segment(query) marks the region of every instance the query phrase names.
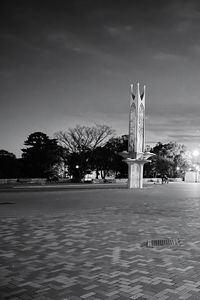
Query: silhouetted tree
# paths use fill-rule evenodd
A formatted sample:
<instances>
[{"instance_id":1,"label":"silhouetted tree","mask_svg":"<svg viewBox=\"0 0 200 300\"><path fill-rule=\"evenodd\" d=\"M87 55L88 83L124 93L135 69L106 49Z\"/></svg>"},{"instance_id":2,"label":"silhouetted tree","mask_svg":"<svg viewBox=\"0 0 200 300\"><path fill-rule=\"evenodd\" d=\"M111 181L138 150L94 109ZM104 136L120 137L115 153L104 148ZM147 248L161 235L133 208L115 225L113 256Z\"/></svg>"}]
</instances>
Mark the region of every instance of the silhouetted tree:
<instances>
[{"instance_id":1,"label":"silhouetted tree","mask_svg":"<svg viewBox=\"0 0 200 300\"><path fill-rule=\"evenodd\" d=\"M105 147L110 150L113 154L112 164L111 165L113 173L114 171L115 177L122 178L126 178L128 175L128 165L124 162L123 161L123 157L118 153L129 150L128 149L128 135L122 135L122 136L114 138L112 138L106 143Z\"/></svg>"},{"instance_id":2,"label":"silhouetted tree","mask_svg":"<svg viewBox=\"0 0 200 300\"><path fill-rule=\"evenodd\" d=\"M90 162L91 154L91 150L87 149L89 150L84 149L83 151L69 153L68 158L68 174L73 177L73 181L76 182L80 182L84 177L90 169Z\"/></svg>"},{"instance_id":3,"label":"silhouetted tree","mask_svg":"<svg viewBox=\"0 0 200 300\"><path fill-rule=\"evenodd\" d=\"M149 164L145 164L144 169L144 176L147 177L159 177L163 175L174 178L174 177L183 176L184 172L189 168L190 164L188 158L186 147L184 145L178 144L174 142L163 144L160 142L150 150L153 153L157 155L151 158L152 162ZM178 172L177 170L177 166L179 170Z\"/></svg>"},{"instance_id":4,"label":"silhouetted tree","mask_svg":"<svg viewBox=\"0 0 200 300\"><path fill-rule=\"evenodd\" d=\"M57 143L56 139L50 139L45 133L39 132L35 132L30 134L27 139L23 144L29 147L22 149L23 154L22 155L24 166L25 175L28 177L38 178L47 178L51 177L56 176L56 164L60 163L62 149Z\"/></svg>"},{"instance_id":5,"label":"silhouetted tree","mask_svg":"<svg viewBox=\"0 0 200 300\"><path fill-rule=\"evenodd\" d=\"M1 151L0 149L0 178L15 178L20 177L21 173L19 172L21 171L20 167L20 163L19 161L13 153L7 151L2 149Z\"/></svg>"},{"instance_id":6,"label":"silhouetted tree","mask_svg":"<svg viewBox=\"0 0 200 300\"><path fill-rule=\"evenodd\" d=\"M96 149L101 146L105 145L109 138L114 135L114 130L110 127L106 125L96 125L91 127L87 126L82 126L78 125L74 128L69 128L66 132L60 131L54 134L59 143L63 148L67 149L69 153L68 158L68 167L69 175L72 175L75 181L80 181L91 167L93 164L94 155L93 154Z\"/></svg>"},{"instance_id":7,"label":"silhouetted tree","mask_svg":"<svg viewBox=\"0 0 200 300\"><path fill-rule=\"evenodd\" d=\"M107 141L113 135L115 131L110 127L106 125L96 125L91 127L87 126L82 126L78 125L74 128L69 128L66 132L60 131L56 133L55 132L55 137L62 146L68 149L71 153L83 151L86 149L94 150L96 148L100 146L103 146Z\"/></svg>"},{"instance_id":8,"label":"silhouetted tree","mask_svg":"<svg viewBox=\"0 0 200 300\"><path fill-rule=\"evenodd\" d=\"M123 159L120 155L119 157L119 152L121 152L125 150L127 150L128 145L128 141L127 136L121 136L123 137L118 137L109 139L106 144L102 147L97 147L97 148L93 150L91 160L91 168L96 171L96 177L97 179L99 174L103 179L107 175L112 174L116 177L126 177L127 175L127 165L122 161Z\"/></svg>"}]
</instances>

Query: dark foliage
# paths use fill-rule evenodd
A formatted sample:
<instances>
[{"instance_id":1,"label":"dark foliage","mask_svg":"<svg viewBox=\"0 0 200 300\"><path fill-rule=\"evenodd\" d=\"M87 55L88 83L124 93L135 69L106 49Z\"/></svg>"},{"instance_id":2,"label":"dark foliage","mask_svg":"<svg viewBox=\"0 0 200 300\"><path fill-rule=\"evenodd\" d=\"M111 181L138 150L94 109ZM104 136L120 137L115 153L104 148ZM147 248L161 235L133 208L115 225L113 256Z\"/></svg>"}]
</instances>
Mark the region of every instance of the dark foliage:
<instances>
[{"instance_id":1,"label":"dark foliage","mask_svg":"<svg viewBox=\"0 0 200 300\"><path fill-rule=\"evenodd\" d=\"M176 177L183 177L185 173L188 169L189 168L191 163L189 159L189 156L184 145L179 144L172 142L166 144L162 144L161 142L157 143L155 147L151 149L152 153L156 154L151 160L152 162L144 165L144 177L162 177L163 175L167 175L167 177L175 178Z\"/></svg>"},{"instance_id":2,"label":"dark foliage","mask_svg":"<svg viewBox=\"0 0 200 300\"><path fill-rule=\"evenodd\" d=\"M29 135L27 139L23 144L29 147L22 149L23 155L22 153L22 158L24 166L24 172L26 177L39 178L50 178L56 175L55 165L60 161L62 149L57 143L56 139L51 139L44 133L40 132L36 132Z\"/></svg>"},{"instance_id":3,"label":"dark foliage","mask_svg":"<svg viewBox=\"0 0 200 300\"><path fill-rule=\"evenodd\" d=\"M20 160L16 159L16 156L12 153L9 152L5 150L0 150L0 178L15 178L19 176L20 174L21 168Z\"/></svg>"}]
</instances>

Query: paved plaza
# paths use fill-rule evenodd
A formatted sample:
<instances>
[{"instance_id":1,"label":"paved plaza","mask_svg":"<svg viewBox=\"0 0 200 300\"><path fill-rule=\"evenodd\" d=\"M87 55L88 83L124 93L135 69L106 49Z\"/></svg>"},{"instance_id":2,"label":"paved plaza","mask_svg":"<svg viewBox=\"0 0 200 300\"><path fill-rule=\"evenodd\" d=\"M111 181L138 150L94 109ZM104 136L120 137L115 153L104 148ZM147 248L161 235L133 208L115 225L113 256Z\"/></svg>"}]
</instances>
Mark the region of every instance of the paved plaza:
<instances>
[{"instance_id":1,"label":"paved plaza","mask_svg":"<svg viewBox=\"0 0 200 300\"><path fill-rule=\"evenodd\" d=\"M123 186L114 188L105 187L77 188L31 188L4 190L0 189L0 299L20 300L78 300L89 299L93 300L136 299L175 299L200 299L200 184L172 183L164 185L150 185L141 190L127 190ZM154 240L159 241L158 246ZM168 244L169 238L172 242Z\"/></svg>"}]
</instances>

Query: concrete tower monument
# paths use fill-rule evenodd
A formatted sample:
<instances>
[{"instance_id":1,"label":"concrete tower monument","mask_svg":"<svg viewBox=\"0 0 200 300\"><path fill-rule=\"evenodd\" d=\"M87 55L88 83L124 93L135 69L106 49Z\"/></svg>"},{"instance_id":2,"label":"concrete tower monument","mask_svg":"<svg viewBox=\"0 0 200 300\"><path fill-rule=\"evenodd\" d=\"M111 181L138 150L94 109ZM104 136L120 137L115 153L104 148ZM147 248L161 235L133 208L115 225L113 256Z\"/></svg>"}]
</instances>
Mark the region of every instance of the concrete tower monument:
<instances>
[{"instance_id":1,"label":"concrete tower monument","mask_svg":"<svg viewBox=\"0 0 200 300\"><path fill-rule=\"evenodd\" d=\"M140 92L140 87L138 82L136 92L135 94L133 85L131 85L131 94L129 116L129 133L128 148L128 152L125 151L119 154L124 157L124 162L128 163L128 188L143 188L143 168L144 164L150 162L149 157L155 155L151 153L146 151L145 150L145 96L146 90L145 85L141 94Z\"/></svg>"}]
</instances>

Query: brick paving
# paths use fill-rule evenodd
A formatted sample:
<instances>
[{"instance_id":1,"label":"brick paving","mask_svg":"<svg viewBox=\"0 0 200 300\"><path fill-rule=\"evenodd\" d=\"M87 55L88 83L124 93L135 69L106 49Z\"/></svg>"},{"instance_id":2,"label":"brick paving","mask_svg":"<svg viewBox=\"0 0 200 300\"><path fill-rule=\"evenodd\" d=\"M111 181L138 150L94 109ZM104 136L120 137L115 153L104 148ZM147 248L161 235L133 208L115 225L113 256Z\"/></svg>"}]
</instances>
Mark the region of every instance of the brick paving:
<instances>
[{"instance_id":1,"label":"brick paving","mask_svg":"<svg viewBox=\"0 0 200 300\"><path fill-rule=\"evenodd\" d=\"M21 216L9 216L1 217L0 226L0 300L22 300L78 300L88 299L92 300L137 299L151 299L170 300L185 299L196 300L200 299L200 198L197 193L191 197L179 197L178 188L173 191L174 198L169 197L168 202L158 200L162 195L164 196L171 187L160 188L155 187L153 194L149 195L148 191L144 192L140 202L131 198L119 205L113 201L102 207L82 208L70 209L63 212L57 211L51 214L45 214L39 213ZM180 239L180 244L151 247L146 247L145 242L152 239ZM126 191L120 190L121 199L127 195ZM106 191L112 199L117 192L113 196L112 191ZM80 192L78 197L82 198ZM159 197L157 195L158 188Z\"/></svg>"}]
</instances>

